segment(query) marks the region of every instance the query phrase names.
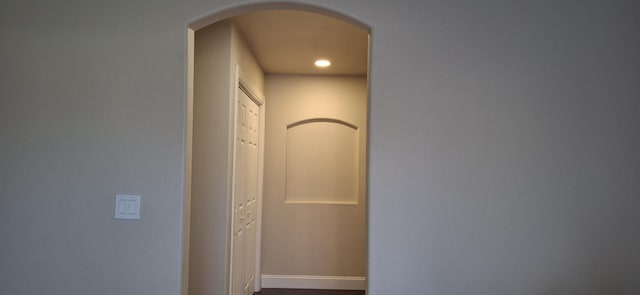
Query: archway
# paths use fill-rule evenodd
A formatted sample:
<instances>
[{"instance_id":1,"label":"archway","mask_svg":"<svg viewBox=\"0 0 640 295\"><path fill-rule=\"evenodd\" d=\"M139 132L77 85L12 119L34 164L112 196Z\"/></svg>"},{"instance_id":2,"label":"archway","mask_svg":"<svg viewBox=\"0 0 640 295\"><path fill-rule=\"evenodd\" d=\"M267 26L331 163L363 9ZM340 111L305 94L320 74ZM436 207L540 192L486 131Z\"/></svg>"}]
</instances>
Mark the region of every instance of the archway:
<instances>
[{"instance_id":1,"label":"archway","mask_svg":"<svg viewBox=\"0 0 640 295\"><path fill-rule=\"evenodd\" d=\"M225 294L232 288L228 280L232 273L230 268L233 249L233 234L232 225L235 221L233 200L234 184L234 124L236 111L232 93L237 93L239 76L232 73L215 80L217 84L210 94L218 99L198 100L198 85L204 85L199 79L205 79L196 59L198 49L196 31L203 30L237 15L267 10L281 9L318 13L346 21L359 28L369 31L363 23L337 12L311 5L279 2L275 4L263 3L233 8L205 17L191 23L188 30L189 43L187 139L186 184L185 193L187 197L185 217L185 244L186 261L183 281L189 281L190 294L215 293L223 290ZM368 99L367 73L364 78L365 100L365 113ZM210 63L226 62L229 57L211 57ZM366 162L366 129L363 129L364 160ZM362 176L364 183L362 190L366 195L366 163ZM255 80L249 70L244 72L250 81ZM234 37L231 35L228 46L233 47ZM235 69L238 60L229 62ZM260 287L259 276L255 276L258 280L256 286ZM227 31L215 33L224 35ZM222 44L214 42L214 47ZM245 70L250 66L240 66ZM232 27L229 34L234 35ZM366 113L363 125L366 125Z\"/></svg>"}]
</instances>

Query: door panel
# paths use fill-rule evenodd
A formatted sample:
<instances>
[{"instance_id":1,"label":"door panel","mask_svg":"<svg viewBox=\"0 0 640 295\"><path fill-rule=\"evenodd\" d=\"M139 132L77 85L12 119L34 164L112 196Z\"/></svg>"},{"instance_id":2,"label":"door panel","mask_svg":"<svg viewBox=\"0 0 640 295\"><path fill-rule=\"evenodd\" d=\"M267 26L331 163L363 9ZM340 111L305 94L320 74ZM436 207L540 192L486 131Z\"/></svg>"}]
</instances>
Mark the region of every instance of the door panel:
<instances>
[{"instance_id":1,"label":"door panel","mask_svg":"<svg viewBox=\"0 0 640 295\"><path fill-rule=\"evenodd\" d=\"M239 89L238 93L236 127L235 146L234 179L233 212L234 216L233 220L232 261L231 279L232 295L253 295L255 278L256 228L258 173L258 149L260 113L258 105Z\"/></svg>"}]
</instances>

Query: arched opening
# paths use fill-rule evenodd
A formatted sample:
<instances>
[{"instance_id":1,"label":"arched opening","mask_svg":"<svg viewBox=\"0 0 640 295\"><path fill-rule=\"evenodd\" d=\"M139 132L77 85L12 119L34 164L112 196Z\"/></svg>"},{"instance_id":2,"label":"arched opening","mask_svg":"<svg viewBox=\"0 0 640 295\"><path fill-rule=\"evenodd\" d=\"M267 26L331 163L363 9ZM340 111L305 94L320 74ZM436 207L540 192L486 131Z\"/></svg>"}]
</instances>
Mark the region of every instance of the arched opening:
<instances>
[{"instance_id":1,"label":"arched opening","mask_svg":"<svg viewBox=\"0 0 640 295\"><path fill-rule=\"evenodd\" d=\"M367 250L366 239L366 146L368 102L368 27L363 23L342 14L316 6L279 2L274 4L258 4L229 9L195 21L189 25L189 44L186 185L184 290L189 289L188 294L251 294L263 287L338 289L364 289L366 285ZM357 141L349 145L358 147L356 174L349 176L357 180L355 201L344 203L326 202L304 203L286 202L286 157L286 125L316 117L354 123L358 136L342 136ZM364 33L364 70L359 72L340 67L342 62L335 62L334 70L302 69L301 64L282 62L294 59L293 54L285 52L289 57L275 62L263 54L265 38L256 41L255 34L264 37L265 31L248 32L256 28L256 22L266 26L265 21L291 20L290 26L300 35L300 27L291 18L305 19L305 16L348 24L351 29ZM255 115L255 127L248 123L247 128L257 133L253 139L241 131L249 113ZM318 43L302 45L315 52L316 57L333 57L317 53ZM328 34L339 42L341 30L334 30ZM256 183L244 186L239 184L255 177ZM285 43L281 34L277 40L267 41L276 44ZM293 107L296 97L307 102ZM261 222L263 205L266 210L264 218L275 218ZM296 135L295 142L303 142L306 136ZM314 134L333 134L330 128ZM256 251L247 250L246 243L255 245ZM247 277L242 283L234 283L237 277ZM246 95L248 99L245 106L239 101ZM251 104L263 97L264 104ZM244 171L254 160L255 166ZM280 48L266 55L285 50ZM297 157L304 156L304 152L298 152ZM266 204L260 201L264 195Z\"/></svg>"}]
</instances>

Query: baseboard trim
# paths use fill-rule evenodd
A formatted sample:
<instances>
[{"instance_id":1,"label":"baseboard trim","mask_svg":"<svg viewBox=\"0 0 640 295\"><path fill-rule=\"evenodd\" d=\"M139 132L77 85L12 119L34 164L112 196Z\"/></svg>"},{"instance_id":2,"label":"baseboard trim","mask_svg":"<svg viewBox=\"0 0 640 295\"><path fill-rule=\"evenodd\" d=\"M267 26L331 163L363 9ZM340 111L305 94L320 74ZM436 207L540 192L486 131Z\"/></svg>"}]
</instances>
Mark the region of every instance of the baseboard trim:
<instances>
[{"instance_id":1,"label":"baseboard trim","mask_svg":"<svg viewBox=\"0 0 640 295\"><path fill-rule=\"evenodd\" d=\"M262 275L262 288L275 288L298 289L324 289L347 290L366 290L366 277L340 276L318 276L296 275Z\"/></svg>"}]
</instances>

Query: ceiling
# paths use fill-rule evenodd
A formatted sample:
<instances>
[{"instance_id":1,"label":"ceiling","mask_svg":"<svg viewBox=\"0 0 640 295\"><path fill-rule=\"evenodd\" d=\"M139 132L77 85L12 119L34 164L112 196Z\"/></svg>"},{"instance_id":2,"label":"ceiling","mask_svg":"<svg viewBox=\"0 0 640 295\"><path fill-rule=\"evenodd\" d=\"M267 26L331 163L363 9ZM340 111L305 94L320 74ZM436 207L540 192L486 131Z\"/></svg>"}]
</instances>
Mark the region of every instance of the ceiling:
<instances>
[{"instance_id":1,"label":"ceiling","mask_svg":"<svg viewBox=\"0 0 640 295\"><path fill-rule=\"evenodd\" d=\"M367 71L368 51L368 32L347 22L319 14L289 10L270 10L240 15L230 18L237 26L265 73L270 74L303 74L326 75L366 75ZM321 58L328 59L333 63L327 68L318 68L314 66L314 61Z\"/></svg>"}]
</instances>

